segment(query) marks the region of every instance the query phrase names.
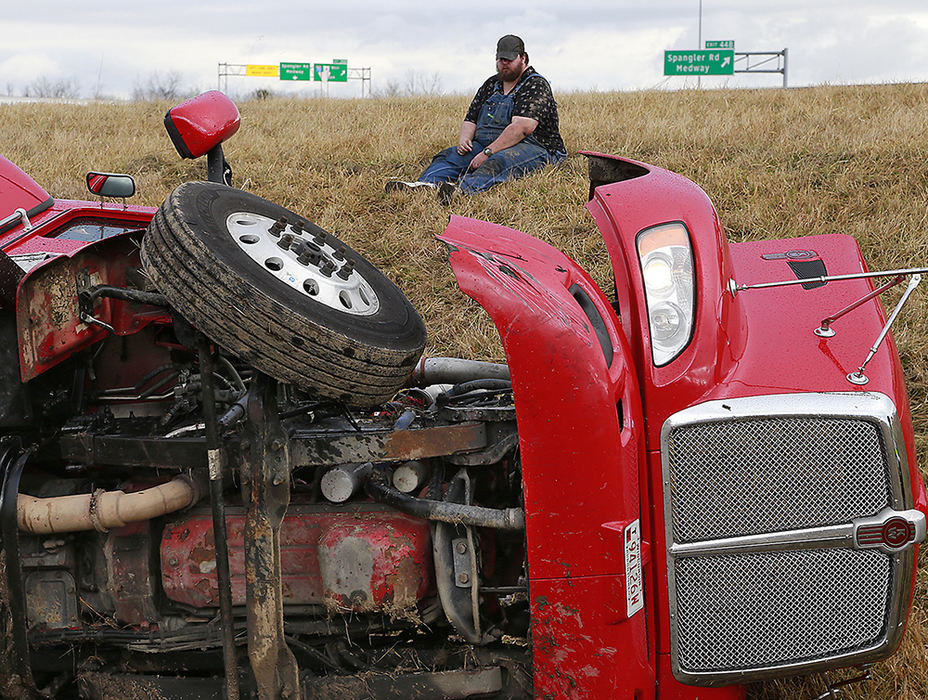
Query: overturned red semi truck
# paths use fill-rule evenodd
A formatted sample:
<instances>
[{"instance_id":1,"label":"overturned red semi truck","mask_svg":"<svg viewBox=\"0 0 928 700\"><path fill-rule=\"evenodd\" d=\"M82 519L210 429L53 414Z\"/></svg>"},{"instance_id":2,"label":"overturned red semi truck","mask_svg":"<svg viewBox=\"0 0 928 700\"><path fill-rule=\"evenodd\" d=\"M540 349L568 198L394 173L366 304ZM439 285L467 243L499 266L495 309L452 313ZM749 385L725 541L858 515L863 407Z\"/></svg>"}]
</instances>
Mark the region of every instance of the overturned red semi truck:
<instances>
[{"instance_id":1,"label":"overturned red semi truck","mask_svg":"<svg viewBox=\"0 0 928 700\"><path fill-rule=\"evenodd\" d=\"M589 209L606 242L615 283L608 296L569 257L526 233L454 215L441 236L459 287L488 311L501 335L506 365L461 358L423 358L425 325L400 290L358 253L303 217L234 187L221 144L239 129L238 109L223 95L212 91L169 110L164 122L181 157L207 156L208 182L184 183L157 209L103 201L133 194L131 177L103 172L87 175L99 202L57 201L11 162L0 159L0 472L0 538L3 547L0 690L4 697L419 697L743 699L745 683L874 662L892 654L900 642L911 603L917 548L925 536L926 494L915 461L912 424L898 355L876 292L918 274L906 269L877 289L853 238L835 235L729 244L707 195L688 179L645 163L589 152Z\"/></svg>"}]
</instances>

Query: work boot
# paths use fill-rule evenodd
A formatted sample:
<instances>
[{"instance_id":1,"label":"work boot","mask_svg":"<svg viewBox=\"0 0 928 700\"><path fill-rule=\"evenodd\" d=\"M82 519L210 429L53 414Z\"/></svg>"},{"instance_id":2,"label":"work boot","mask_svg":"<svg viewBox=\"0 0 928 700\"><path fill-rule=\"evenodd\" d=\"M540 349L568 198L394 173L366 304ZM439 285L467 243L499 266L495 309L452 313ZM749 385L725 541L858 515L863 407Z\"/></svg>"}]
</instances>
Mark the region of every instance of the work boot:
<instances>
[{"instance_id":1,"label":"work boot","mask_svg":"<svg viewBox=\"0 0 928 700\"><path fill-rule=\"evenodd\" d=\"M438 187L435 183L416 181L389 180L385 185L385 192L389 193L397 191L411 191L419 188L423 188L433 190Z\"/></svg>"},{"instance_id":2,"label":"work boot","mask_svg":"<svg viewBox=\"0 0 928 700\"><path fill-rule=\"evenodd\" d=\"M451 202L457 189L455 183L451 182L443 182L438 186L437 197L442 204L449 205Z\"/></svg>"}]
</instances>

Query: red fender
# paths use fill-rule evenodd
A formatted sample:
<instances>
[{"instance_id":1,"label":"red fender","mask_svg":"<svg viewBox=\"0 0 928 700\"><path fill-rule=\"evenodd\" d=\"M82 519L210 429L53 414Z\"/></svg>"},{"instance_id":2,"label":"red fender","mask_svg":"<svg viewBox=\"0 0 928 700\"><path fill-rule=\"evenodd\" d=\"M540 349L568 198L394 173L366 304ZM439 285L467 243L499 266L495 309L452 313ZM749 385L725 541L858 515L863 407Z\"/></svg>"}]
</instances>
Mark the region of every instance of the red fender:
<instances>
[{"instance_id":1,"label":"red fender","mask_svg":"<svg viewBox=\"0 0 928 700\"><path fill-rule=\"evenodd\" d=\"M488 310L500 334L509 365L515 399L523 473L536 697L630 697L640 689L642 697L654 695L653 634L649 638L643 606L650 580L642 579L642 562L649 558L649 515L640 511L640 502L648 502L639 475L645 457L640 397L628 343L608 302L590 277L563 253L529 235L497 225L454 216L440 239L450 247L450 262L461 289Z\"/></svg>"}]
</instances>

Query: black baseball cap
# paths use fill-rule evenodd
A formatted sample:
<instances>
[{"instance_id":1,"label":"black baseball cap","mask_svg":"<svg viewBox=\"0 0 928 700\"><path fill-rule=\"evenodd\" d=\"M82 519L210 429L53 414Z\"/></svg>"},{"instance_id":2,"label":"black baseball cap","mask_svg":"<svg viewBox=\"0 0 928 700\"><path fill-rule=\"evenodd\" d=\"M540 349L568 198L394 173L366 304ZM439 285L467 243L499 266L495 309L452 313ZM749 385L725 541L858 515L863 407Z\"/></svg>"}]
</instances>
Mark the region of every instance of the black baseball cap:
<instances>
[{"instance_id":1,"label":"black baseball cap","mask_svg":"<svg viewBox=\"0 0 928 700\"><path fill-rule=\"evenodd\" d=\"M513 60L525 52L523 40L519 37L511 34L501 37L497 43L496 56L497 59L503 59L509 61Z\"/></svg>"}]
</instances>

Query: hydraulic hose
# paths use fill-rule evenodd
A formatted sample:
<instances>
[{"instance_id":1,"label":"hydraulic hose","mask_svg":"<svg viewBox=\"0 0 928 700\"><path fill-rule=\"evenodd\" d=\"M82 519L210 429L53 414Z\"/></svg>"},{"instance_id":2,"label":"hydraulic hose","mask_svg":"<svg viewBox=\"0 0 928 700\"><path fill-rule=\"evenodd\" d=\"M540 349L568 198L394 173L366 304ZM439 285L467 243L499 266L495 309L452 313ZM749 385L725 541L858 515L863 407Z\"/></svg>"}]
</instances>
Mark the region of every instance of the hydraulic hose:
<instances>
[{"instance_id":1,"label":"hydraulic hose","mask_svg":"<svg viewBox=\"0 0 928 700\"><path fill-rule=\"evenodd\" d=\"M454 398L460 397L476 391L489 392L511 390L511 382L503 379L478 379L456 384L450 389L439 396L440 401L446 402Z\"/></svg>"},{"instance_id":2,"label":"hydraulic hose","mask_svg":"<svg viewBox=\"0 0 928 700\"><path fill-rule=\"evenodd\" d=\"M438 501L413 497L403 493L385 483L381 475L375 472L365 484L366 491L374 500L392 506L405 513L425 519L457 524L461 524L503 530L524 530L525 524L524 511L518 508L496 509Z\"/></svg>"}]
</instances>

